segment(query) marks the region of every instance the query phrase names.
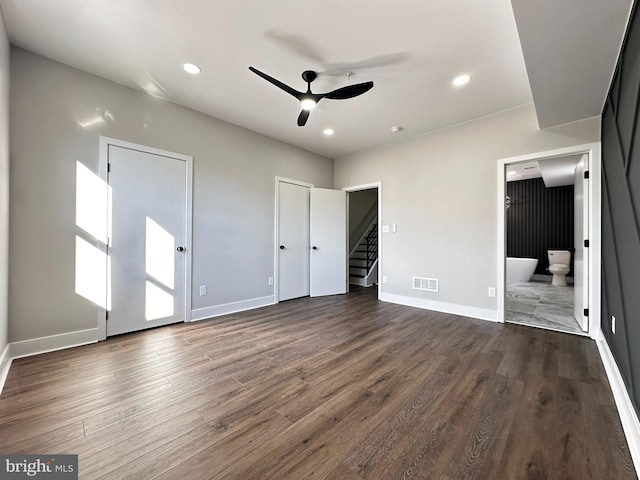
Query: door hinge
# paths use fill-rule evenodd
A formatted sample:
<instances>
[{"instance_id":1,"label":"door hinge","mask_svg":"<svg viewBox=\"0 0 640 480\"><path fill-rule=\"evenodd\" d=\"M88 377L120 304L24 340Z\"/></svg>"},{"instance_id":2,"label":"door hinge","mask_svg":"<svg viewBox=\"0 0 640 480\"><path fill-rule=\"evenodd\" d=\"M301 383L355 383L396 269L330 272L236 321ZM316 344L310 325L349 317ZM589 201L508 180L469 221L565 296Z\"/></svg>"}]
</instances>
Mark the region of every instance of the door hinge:
<instances>
[{"instance_id":1,"label":"door hinge","mask_svg":"<svg viewBox=\"0 0 640 480\"><path fill-rule=\"evenodd\" d=\"M584 179L589 179L590 177L588 169L587 171L584 171Z\"/></svg>"},{"instance_id":2,"label":"door hinge","mask_svg":"<svg viewBox=\"0 0 640 480\"><path fill-rule=\"evenodd\" d=\"M107 165L107 172L110 173L111 169L111 165L109 162Z\"/></svg>"},{"instance_id":3,"label":"door hinge","mask_svg":"<svg viewBox=\"0 0 640 480\"><path fill-rule=\"evenodd\" d=\"M108 310L105 314L105 319L108 320L109 318L109 314Z\"/></svg>"},{"instance_id":4,"label":"door hinge","mask_svg":"<svg viewBox=\"0 0 640 480\"><path fill-rule=\"evenodd\" d=\"M587 308L585 309L584 309L583 313L585 317L588 317L589 315L589 309Z\"/></svg>"},{"instance_id":5,"label":"door hinge","mask_svg":"<svg viewBox=\"0 0 640 480\"><path fill-rule=\"evenodd\" d=\"M590 240L586 239L584 241L584 247L587 247L588 249L589 245L589 241Z\"/></svg>"}]
</instances>

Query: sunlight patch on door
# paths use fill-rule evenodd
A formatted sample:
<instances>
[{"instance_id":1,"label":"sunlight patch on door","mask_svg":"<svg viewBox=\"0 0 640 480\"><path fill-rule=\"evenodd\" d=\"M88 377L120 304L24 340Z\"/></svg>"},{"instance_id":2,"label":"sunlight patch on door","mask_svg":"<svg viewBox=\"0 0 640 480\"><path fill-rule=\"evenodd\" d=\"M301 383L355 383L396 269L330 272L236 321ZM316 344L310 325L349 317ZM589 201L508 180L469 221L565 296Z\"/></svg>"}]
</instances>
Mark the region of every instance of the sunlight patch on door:
<instances>
[{"instance_id":1,"label":"sunlight patch on door","mask_svg":"<svg viewBox=\"0 0 640 480\"><path fill-rule=\"evenodd\" d=\"M157 223L150 218L146 216L146 242L145 251L146 273L160 282L170 289L174 289L175 273L175 252L174 254L175 241L174 237Z\"/></svg>"},{"instance_id":2,"label":"sunlight patch on door","mask_svg":"<svg viewBox=\"0 0 640 480\"><path fill-rule=\"evenodd\" d=\"M106 309L110 309L110 292L108 286L110 279L111 259L101 250L80 237L76 236L75 286L75 293L89 300L99 306Z\"/></svg>"},{"instance_id":3,"label":"sunlight patch on door","mask_svg":"<svg viewBox=\"0 0 640 480\"><path fill-rule=\"evenodd\" d=\"M152 283L146 280L146 301L145 316L147 321L170 317L174 315L174 300L173 296Z\"/></svg>"}]
</instances>

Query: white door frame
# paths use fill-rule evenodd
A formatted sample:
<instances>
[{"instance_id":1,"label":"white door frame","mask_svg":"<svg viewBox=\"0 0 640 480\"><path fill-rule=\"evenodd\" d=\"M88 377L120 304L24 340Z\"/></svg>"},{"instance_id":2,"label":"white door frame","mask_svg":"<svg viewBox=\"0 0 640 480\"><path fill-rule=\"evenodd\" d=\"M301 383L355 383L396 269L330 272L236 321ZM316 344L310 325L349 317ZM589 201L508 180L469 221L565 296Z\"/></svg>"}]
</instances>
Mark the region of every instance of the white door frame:
<instances>
[{"instance_id":1,"label":"white door frame","mask_svg":"<svg viewBox=\"0 0 640 480\"><path fill-rule=\"evenodd\" d=\"M186 165L186 185L185 258L185 284L184 288L185 308L184 317L186 322L191 320L192 253L192 221L193 201L192 197L193 179L193 157L186 155L142 145L108 137L99 136L99 167L98 176L108 185L108 154L109 146L115 146L184 161ZM98 307L97 327L99 340L106 340L106 309ZM107 252L106 245L100 244L99 248L106 256Z\"/></svg>"},{"instance_id":2,"label":"white door frame","mask_svg":"<svg viewBox=\"0 0 640 480\"><path fill-rule=\"evenodd\" d=\"M512 157L498 159L497 211L498 215L497 230L497 278L498 322L504 322L506 251L505 200L505 169L507 165L520 162L540 160L562 156L581 154L587 154L589 158L589 198L587 207L589 211L589 246L587 250L588 260L589 284L588 290L589 294L588 306L589 310L589 329L588 334L593 340L597 339L600 331L601 274L601 142L591 143Z\"/></svg>"},{"instance_id":3,"label":"white door frame","mask_svg":"<svg viewBox=\"0 0 640 480\"><path fill-rule=\"evenodd\" d=\"M382 181L379 181L370 183L352 186L342 188L342 190L347 192L347 225L349 225L349 219L348 215L349 209L349 193L359 191L377 188L377 206L378 210L377 215L378 220L377 225L378 231L377 235L378 249L378 280L377 284L378 288L378 299L381 299L382 289L383 255L382 218ZM348 265L349 259L347 255L347 286L349 286L348 279L349 272ZM348 243L349 239L347 234L347 243L345 247L349 253Z\"/></svg>"},{"instance_id":4,"label":"white door frame","mask_svg":"<svg viewBox=\"0 0 640 480\"><path fill-rule=\"evenodd\" d=\"M275 178L275 202L274 207L275 211L274 218L274 302L275 304L279 303L279 247L280 243L279 236L279 221L280 191L279 187L280 183L287 183L304 187L312 188L316 185L283 177L277 176Z\"/></svg>"}]
</instances>

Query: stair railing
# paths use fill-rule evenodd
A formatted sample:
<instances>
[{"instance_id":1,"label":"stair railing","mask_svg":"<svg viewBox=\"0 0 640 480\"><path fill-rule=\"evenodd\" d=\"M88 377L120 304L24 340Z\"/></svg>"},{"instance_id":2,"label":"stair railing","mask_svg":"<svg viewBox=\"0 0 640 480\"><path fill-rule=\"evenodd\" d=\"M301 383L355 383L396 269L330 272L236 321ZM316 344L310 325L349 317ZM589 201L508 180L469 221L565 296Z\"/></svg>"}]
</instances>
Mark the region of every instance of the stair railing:
<instances>
[{"instance_id":1,"label":"stair railing","mask_svg":"<svg viewBox=\"0 0 640 480\"><path fill-rule=\"evenodd\" d=\"M371 216L368 215L370 219L368 225L364 230L361 236L351 249L349 254L350 258L361 243L362 243L370 232L372 227L377 224L377 207L372 209L373 215ZM377 229L376 231L376 239L377 237Z\"/></svg>"},{"instance_id":2,"label":"stair railing","mask_svg":"<svg viewBox=\"0 0 640 480\"><path fill-rule=\"evenodd\" d=\"M377 222L370 226L364 238L366 247L366 269L367 275L369 272L377 258Z\"/></svg>"}]
</instances>

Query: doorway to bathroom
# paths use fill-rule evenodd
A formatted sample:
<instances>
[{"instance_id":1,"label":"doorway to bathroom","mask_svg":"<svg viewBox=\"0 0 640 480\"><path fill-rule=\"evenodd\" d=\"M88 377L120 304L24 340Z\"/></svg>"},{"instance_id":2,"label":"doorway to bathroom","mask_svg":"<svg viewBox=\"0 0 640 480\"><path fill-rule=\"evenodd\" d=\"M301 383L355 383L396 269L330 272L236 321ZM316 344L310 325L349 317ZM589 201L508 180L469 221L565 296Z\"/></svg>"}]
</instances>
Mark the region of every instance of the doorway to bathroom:
<instances>
[{"instance_id":1,"label":"doorway to bathroom","mask_svg":"<svg viewBox=\"0 0 640 480\"><path fill-rule=\"evenodd\" d=\"M599 312L599 299L594 297L594 290L600 291L594 272L599 270L599 258L593 259L597 249L593 236L599 236L599 202L599 144L584 146L500 160L499 177L499 288L500 292L498 310L500 321L525 325L581 335L595 335L596 328L592 328L590 312Z\"/></svg>"}]
</instances>

